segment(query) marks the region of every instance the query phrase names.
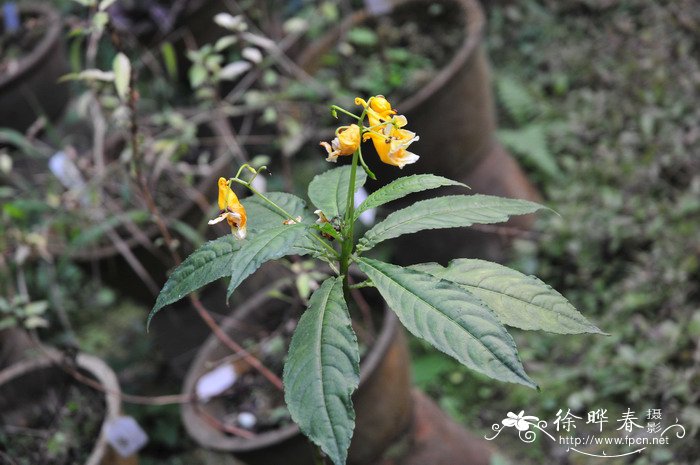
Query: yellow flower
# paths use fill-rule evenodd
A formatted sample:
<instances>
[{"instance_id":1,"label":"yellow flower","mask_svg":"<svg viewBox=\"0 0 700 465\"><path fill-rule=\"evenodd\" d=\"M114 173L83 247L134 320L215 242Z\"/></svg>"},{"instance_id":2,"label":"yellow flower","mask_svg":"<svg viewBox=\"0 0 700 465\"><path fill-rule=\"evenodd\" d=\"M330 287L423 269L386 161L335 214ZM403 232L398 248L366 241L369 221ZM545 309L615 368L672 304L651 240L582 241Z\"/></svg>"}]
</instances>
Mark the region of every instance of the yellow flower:
<instances>
[{"instance_id":1,"label":"yellow flower","mask_svg":"<svg viewBox=\"0 0 700 465\"><path fill-rule=\"evenodd\" d=\"M229 185L228 181L221 176L218 181L218 205L221 212L219 216L209 221L208 224L212 225L220 222L226 220L230 226L232 234L239 239L244 239L246 236L246 226L247 220L246 211Z\"/></svg>"},{"instance_id":2,"label":"yellow flower","mask_svg":"<svg viewBox=\"0 0 700 465\"><path fill-rule=\"evenodd\" d=\"M360 128L355 124L351 124L351 125L338 128L336 132L336 137L332 140L330 144L326 142L321 142L320 145L324 147L328 154L327 161L333 162L337 162L338 156L352 155L359 147L360 143Z\"/></svg>"},{"instance_id":3,"label":"yellow flower","mask_svg":"<svg viewBox=\"0 0 700 465\"><path fill-rule=\"evenodd\" d=\"M402 168L407 164L415 163L419 158L419 156L407 150L410 144L420 139L416 134L403 128L408 123L404 115L395 115L396 111L392 109L391 105L383 96L379 95L370 98L369 103L360 98L355 98L355 103L364 107L370 124L370 131L365 133L364 140L371 139L380 158L384 163Z\"/></svg>"}]
</instances>

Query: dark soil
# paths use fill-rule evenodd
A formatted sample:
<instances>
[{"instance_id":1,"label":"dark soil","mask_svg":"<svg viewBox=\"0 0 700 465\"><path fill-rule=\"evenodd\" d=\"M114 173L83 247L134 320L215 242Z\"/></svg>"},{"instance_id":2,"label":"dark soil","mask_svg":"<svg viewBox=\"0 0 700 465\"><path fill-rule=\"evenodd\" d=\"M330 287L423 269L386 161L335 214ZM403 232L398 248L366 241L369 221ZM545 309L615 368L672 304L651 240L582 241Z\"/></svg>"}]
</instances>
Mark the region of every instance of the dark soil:
<instances>
[{"instance_id":1,"label":"dark soil","mask_svg":"<svg viewBox=\"0 0 700 465\"><path fill-rule=\"evenodd\" d=\"M57 369L49 368L37 372L33 372L15 380L0 388L0 465L78 465L84 463L88 457L99 434L104 417L105 407L103 395L89 387L75 383L70 377ZM12 405L6 405L3 399L12 399Z\"/></svg>"}]
</instances>

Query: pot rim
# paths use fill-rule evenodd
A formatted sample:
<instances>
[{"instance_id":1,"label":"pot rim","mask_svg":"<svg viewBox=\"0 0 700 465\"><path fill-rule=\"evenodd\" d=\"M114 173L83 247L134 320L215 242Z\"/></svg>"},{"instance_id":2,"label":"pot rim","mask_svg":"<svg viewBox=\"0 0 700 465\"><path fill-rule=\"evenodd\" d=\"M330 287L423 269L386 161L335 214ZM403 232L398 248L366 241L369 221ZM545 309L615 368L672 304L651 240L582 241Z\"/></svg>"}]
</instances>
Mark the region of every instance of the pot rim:
<instances>
[{"instance_id":1,"label":"pot rim","mask_svg":"<svg viewBox=\"0 0 700 465\"><path fill-rule=\"evenodd\" d=\"M79 353L76 358L76 363L78 367L90 373L104 387L107 392L103 394L105 402L105 412L100 431L98 437L88 458L84 465L99 465L106 453L108 445L105 436L104 425L119 416L121 405L121 393L117 377L111 368L99 358L85 353ZM53 367L59 364L63 355L58 351L52 348L43 348L44 355L33 358L22 360L0 371L0 386L9 383L15 379L33 371Z\"/></svg>"},{"instance_id":2,"label":"pot rim","mask_svg":"<svg viewBox=\"0 0 700 465\"><path fill-rule=\"evenodd\" d=\"M33 13L46 18L48 23L48 29L36 47L29 53L20 59L17 72L4 76L0 76L0 89L11 86L17 81L22 79L29 73L37 67L41 66L55 44L60 38L63 24L57 11L48 5L43 3L21 3L17 6L21 14Z\"/></svg>"},{"instance_id":3,"label":"pot rim","mask_svg":"<svg viewBox=\"0 0 700 465\"><path fill-rule=\"evenodd\" d=\"M395 107L400 108L402 113L409 113L423 103L429 99L455 75L475 53L482 41L486 21L484 12L478 0L439 0L438 3L453 3L458 5L466 19L464 27L466 33L463 41L459 48L448 63L438 72L430 82L419 89L410 97L397 103ZM305 49L301 54L299 60L300 67L304 68L323 51L329 49L336 41L340 32L362 23L372 17L365 8L349 16L338 25ZM432 2L436 0L392 0L392 9L413 3L425 3Z\"/></svg>"},{"instance_id":4,"label":"pot rim","mask_svg":"<svg viewBox=\"0 0 700 465\"><path fill-rule=\"evenodd\" d=\"M200 376L197 369L207 362L208 353L221 344L213 333L199 350L186 375L183 390L183 394L195 400L182 405L181 419L189 435L201 445L216 450L242 453L254 451L280 443L301 434L299 427L294 423L279 429L259 434L251 439L228 436L205 421L197 414L195 387ZM375 342L360 365L360 382L356 392L360 391L365 383L376 371L389 348L399 326L398 317L384 304L384 317L381 329ZM268 294L273 289L282 290L293 285L289 279L281 279L269 286L260 290L224 319L220 326L225 332L236 324L237 320L253 311L272 298Z\"/></svg>"}]
</instances>

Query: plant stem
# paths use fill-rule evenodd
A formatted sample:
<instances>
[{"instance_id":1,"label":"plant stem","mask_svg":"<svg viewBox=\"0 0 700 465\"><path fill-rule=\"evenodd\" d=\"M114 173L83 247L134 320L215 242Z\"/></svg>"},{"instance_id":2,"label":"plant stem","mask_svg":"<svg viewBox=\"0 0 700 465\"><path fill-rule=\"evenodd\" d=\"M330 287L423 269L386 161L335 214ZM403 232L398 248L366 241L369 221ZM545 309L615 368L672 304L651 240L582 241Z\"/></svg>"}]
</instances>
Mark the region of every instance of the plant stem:
<instances>
[{"instance_id":1,"label":"plant stem","mask_svg":"<svg viewBox=\"0 0 700 465\"><path fill-rule=\"evenodd\" d=\"M336 105L332 105L331 108L336 111L338 111L354 118L359 121L362 121L364 118L364 114L363 112L363 116L358 117L358 116Z\"/></svg>"},{"instance_id":2,"label":"plant stem","mask_svg":"<svg viewBox=\"0 0 700 465\"><path fill-rule=\"evenodd\" d=\"M348 274L350 259L353 250L354 240L353 234L354 224L354 203L355 181L358 163L360 156L361 148L359 147L353 154L347 199L345 216L343 228L343 241L341 250L340 265L340 272L343 277L343 289L346 301L349 301L350 293Z\"/></svg>"}]
</instances>

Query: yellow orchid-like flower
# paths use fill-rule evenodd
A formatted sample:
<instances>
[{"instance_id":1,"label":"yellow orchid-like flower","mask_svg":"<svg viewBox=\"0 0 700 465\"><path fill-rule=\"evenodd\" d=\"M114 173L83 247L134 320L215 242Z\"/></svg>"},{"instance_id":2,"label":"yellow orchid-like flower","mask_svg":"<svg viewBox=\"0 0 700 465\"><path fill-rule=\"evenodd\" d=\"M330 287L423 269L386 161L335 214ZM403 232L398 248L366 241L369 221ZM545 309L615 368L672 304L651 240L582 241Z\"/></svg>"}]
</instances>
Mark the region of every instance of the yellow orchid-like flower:
<instances>
[{"instance_id":1,"label":"yellow orchid-like flower","mask_svg":"<svg viewBox=\"0 0 700 465\"><path fill-rule=\"evenodd\" d=\"M247 218L245 209L229 185L228 181L221 176L218 181L218 205L221 212L219 216L209 221L208 224L212 225L220 222L226 220L230 226L232 234L239 239L244 239L247 233L246 228Z\"/></svg>"},{"instance_id":2,"label":"yellow orchid-like flower","mask_svg":"<svg viewBox=\"0 0 700 465\"><path fill-rule=\"evenodd\" d=\"M420 139L414 132L402 128L408 123L404 115L396 115L396 111L392 108L390 103L383 96L379 95L370 98L368 102L360 98L355 98L355 103L364 107L370 124L370 130L364 134L364 140L372 139L373 144L380 158L384 163L402 168L406 165L414 163L418 160L419 156L407 150L410 144Z\"/></svg>"},{"instance_id":3,"label":"yellow orchid-like flower","mask_svg":"<svg viewBox=\"0 0 700 465\"><path fill-rule=\"evenodd\" d=\"M333 162L337 162L338 156L344 156L351 155L357 150L361 143L360 132L360 128L355 124L351 124L351 125L338 128L336 132L336 137L332 140L330 144L327 142L320 142L320 145L324 147L328 154L327 161Z\"/></svg>"}]
</instances>

